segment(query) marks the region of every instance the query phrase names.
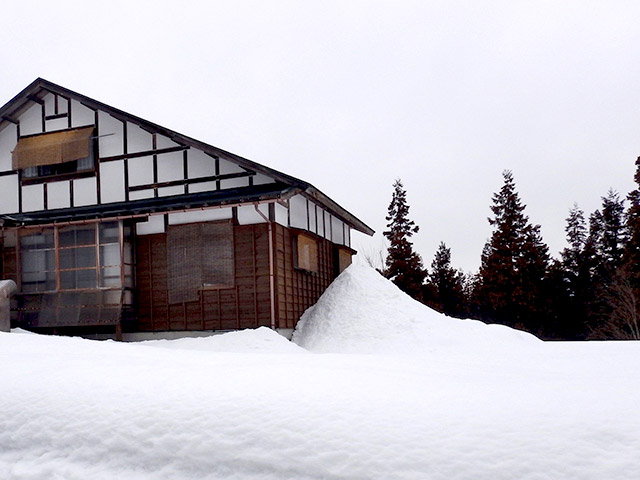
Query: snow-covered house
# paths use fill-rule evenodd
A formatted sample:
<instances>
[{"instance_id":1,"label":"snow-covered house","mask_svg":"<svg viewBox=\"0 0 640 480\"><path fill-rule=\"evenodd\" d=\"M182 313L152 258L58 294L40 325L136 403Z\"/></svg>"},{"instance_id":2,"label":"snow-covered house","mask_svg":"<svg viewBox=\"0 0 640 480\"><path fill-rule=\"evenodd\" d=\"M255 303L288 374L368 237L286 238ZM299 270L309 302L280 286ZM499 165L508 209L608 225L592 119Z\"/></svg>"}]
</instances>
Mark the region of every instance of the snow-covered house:
<instances>
[{"instance_id":1,"label":"snow-covered house","mask_svg":"<svg viewBox=\"0 0 640 480\"><path fill-rule=\"evenodd\" d=\"M305 309L313 304L337 274L351 262L351 230L372 234L370 228L309 183L170 130L39 78L0 108L0 206L2 278L15 280L19 291L12 310L12 325L45 331L76 333L101 332L142 332L224 330L264 326L292 329Z\"/></svg>"}]
</instances>

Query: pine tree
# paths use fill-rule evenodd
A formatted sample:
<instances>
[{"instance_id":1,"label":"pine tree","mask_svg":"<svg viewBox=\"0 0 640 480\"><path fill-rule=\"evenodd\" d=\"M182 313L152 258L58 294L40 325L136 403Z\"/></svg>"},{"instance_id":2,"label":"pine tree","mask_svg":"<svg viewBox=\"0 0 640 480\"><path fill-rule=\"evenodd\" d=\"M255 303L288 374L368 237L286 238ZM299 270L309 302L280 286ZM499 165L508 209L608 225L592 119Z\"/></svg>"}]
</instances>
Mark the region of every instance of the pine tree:
<instances>
[{"instance_id":1,"label":"pine tree","mask_svg":"<svg viewBox=\"0 0 640 480\"><path fill-rule=\"evenodd\" d=\"M390 243L385 263L385 276L391 280L402 290L417 300L422 300L422 285L427 274L426 270L423 266L422 259L413 249L410 237L419 231L419 227L413 221L408 219L409 209L406 198L406 192L401 181L397 179L394 183L394 190L391 202L388 208L387 225L388 230L383 233Z\"/></svg>"},{"instance_id":2,"label":"pine tree","mask_svg":"<svg viewBox=\"0 0 640 480\"><path fill-rule=\"evenodd\" d=\"M431 264L431 270L429 274L429 281L435 294L435 309L449 316L456 317L463 317L467 316L467 309L465 304L464 287L465 278L463 274L455 269L451 265L451 252L444 242L441 242Z\"/></svg>"},{"instance_id":3,"label":"pine tree","mask_svg":"<svg viewBox=\"0 0 640 480\"><path fill-rule=\"evenodd\" d=\"M523 328L538 333L546 327L541 323L549 312L549 308L545 301L545 282L549 261L548 248L542 241L539 225L531 225L528 218L524 213L525 206L521 202L515 187L513 176L510 171L503 172L504 184L500 191L492 196L492 207L493 217L488 219L494 230L483 251L478 283L481 314L483 319Z\"/></svg>"}]
</instances>

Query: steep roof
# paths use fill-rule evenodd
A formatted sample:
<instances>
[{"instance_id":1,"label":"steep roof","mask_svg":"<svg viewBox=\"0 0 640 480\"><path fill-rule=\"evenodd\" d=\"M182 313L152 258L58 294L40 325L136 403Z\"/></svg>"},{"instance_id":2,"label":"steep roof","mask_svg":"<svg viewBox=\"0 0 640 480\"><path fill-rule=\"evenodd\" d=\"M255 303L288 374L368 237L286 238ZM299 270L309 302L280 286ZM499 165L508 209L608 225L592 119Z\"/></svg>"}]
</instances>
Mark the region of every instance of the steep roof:
<instances>
[{"instance_id":1,"label":"steep roof","mask_svg":"<svg viewBox=\"0 0 640 480\"><path fill-rule=\"evenodd\" d=\"M48 91L80 102L91 109L104 111L115 118L133 123L148 131L156 132L169 138L174 141L203 151L211 155L223 157L236 163L242 167L264 174L273 178L286 190L288 196L298 193L306 194L353 228L368 235L373 235L374 231L363 222L342 207L315 187L309 183L271 168L166 128L98 101L41 78L37 79L29 85L8 102L0 108L0 127L3 122L16 123L15 115L19 113L34 101L39 101Z\"/></svg>"}]
</instances>

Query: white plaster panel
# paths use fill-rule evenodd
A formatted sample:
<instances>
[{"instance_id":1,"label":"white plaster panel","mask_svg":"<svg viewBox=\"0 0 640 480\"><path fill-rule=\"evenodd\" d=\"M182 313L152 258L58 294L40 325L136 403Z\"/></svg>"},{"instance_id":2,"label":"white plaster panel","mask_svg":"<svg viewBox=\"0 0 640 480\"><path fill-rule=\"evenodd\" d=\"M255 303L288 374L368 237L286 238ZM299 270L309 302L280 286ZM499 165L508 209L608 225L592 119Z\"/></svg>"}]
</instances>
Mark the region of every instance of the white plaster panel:
<instances>
[{"instance_id":1,"label":"white plaster panel","mask_svg":"<svg viewBox=\"0 0 640 480\"><path fill-rule=\"evenodd\" d=\"M101 158L124 154L123 144L124 140L123 135L123 125L120 121L104 112L99 111L99 152Z\"/></svg>"},{"instance_id":2,"label":"white plaster panel","mask_svg":"<svg viewBox=\"0 0 640 480\"><path fill-rule=\"evenodd\" d=\"M158 194L160 197L185 194L184 193L184 186L173 186L169 187L163 187L158 189Z\"/></svg>"},{"instance_id":3,"label":"white plaster panel","mask_svg":"<svg viewBox=\"0 0 640 480\"><path fill-rule=\"evenodd\" d=\"M172 225L209 221L231 219L232 217L232 209L230 208L218 208L203 210L197 210L184 212L170 213L169 216L169 224Z\"/></svg>"},{"instance_id":4,"label":"white plaster panel","mask_svg":"<svg viewBox=\"0 0 640 480\"><path fill-rule=\"evenodd\" d=\"M95 124L95 115L94 111L85 106L76 100L71 100L71 107L72 127L86 126Z\"/></svg>"},{"instance_id":5,"label":"white plaster panel","mask_svg":"<svg viewBox=\"0 0 640 480\"><path fill-rule=\"evenodd\" d=\"M351 247L351 229L349 226L345 225L346 236L345 241L345 245Z\"/></svg>"},{"instance_id":6,"label":"white plaster panel","mask_svg":"<svg viewBox=\"0 0 640 480\"><path fill-rule=\"evenodd\" d=\"M68 129L68 120L65 116L64 118L59 118L51 120L45 120L45 127L47 132L51 132L61 130Z\"/></svg>"},{"instance_id":7,"label":"white plaster panel","mask_svg":"<svg viewBox=\"0 0 640 480\"><path fill-rule=\"evenodd\" d=\"M11 153L14 149L17 143L17 126L6 122L7 126L0 130L0 171L7 171L12 170L11 159Z\"/></svg>"},{"instance_id":8,"label":"white plaster panel","mask_svg":"<svg viewBox=\"0 0 640 480\"><path fill-rule=\"evenodd\" d=\"M149 184L153 183L153 156L148 156L146 157L133 158L128 160L129 178L129 186L135 186Z\"/></svg>"},{"instance_id":9,"label":"white plaster panel","mask_svg":"<svg viewBox=\"0 0 640 480\"><path fill-rule=\"evenodd\" d=\"M317 228L317 234L320 236L324 236L324 211L321 207L317 206L316 206Z\"/></svg>"},{"instance_id":10,"label":"white plaster panel","mask_svg":"<svg viewBox=\"0 0 640 480\"><path fill-rule=\"evenodd\" d=\"M286 207L278 203L275 203L275 219L276 223L277 223L284 226L288 226L288 211Z\"/></svg>"},{"instance_id":11,"label":"white plaster panel","mask_svg":"<svg viewBox=\"0 0 640 480\"><path fill-rule=\"evenodd\" d=\"M325 228L324 234L324 238L331 240L331 220L332 216L326 211L324 211L324 230Z\"/></svg>"},{"instance_id":12,"label":"white plaster panel","mask_svg":"<svg viewBox=\"0 0 640 480\"><path fill-rule=\"evenodd\" d=\"M241 187L245 187L249 185L248 177L241 177L239 178L235 178L231 179L221 180L220 184L222 189L228 189Z\"/></svg>"},{"instance_id":13,"label":"white plaster panel","mask_svg":"<svg viewBox=\"0 0 640 480\"><path fill-rule=\"evenodd\" d=\"M332 227L332 231L331 233L332 237L331 239L333 243L340 244L344 244L344 239L343 224L340 220L333 216L331 217Z\"/></svg>"},{"instance_id":14,"label":"white plaster panel","mask_svg":"<svg viewBox=\"0 0 640 480\"><path fill-rule=\"evenodd\" d=\"M198 178L215 175L215 161L216 160L199 150L191 149L188 152L188 178Z\"/></svg>"},{"instance_id":15,"label":"white plaster panel","mask_svg":"<svg viewBox=\"0 0 640 480\"><path fill-rule=\"evenodd\" d=\"M60 96L58 98L58 112L59 114L68 113L68 100Z\"/></svg>"},{"instance_id":16,"label":"white plaster panel","mask_svg":"<svg viewBox=\"0 0 640 480\"><path fill-rule=\"evenodd\" d=\"M274 183L275 181L274 179L268 176L258 173L257 174L253 176L253 184L255 185L259 185L271 183Z\"/></svg>"},{"instance_id":17,"label":"white plaster panel","mask_svg":"<svg viewBox=\"0 0 640 480\"><path fill-rule=\"evenodd\" d=\"M191 184L189 186L189 191L190 193L194 193L206 191L215 191L217 186L215 181L211 181L213 182L206 182Z\"/></svg>"},{"instance_id":18,"label":"white plaster panel","mask_svg":"<svg viewBox=\"0 0 640 480\"><path fill-rule=\"evenodd\" d=\"M152 134L144 130L137 125L130 122L126 122L127 128L127 152L132 153L152 150L153 146Z\"/></svg>"},{"instance_id":19,"label":"white plaster panel","mask_svg":"<svg viewBox=\"0 0 640 480\"><path fill-rule=\"evenodd\" d=\"M158 149L169 148L179 146L179 144L170 139L169 138L159 134L156 134L156 144Z\"/></svg>"},{"instance_id":20,"label":"white plaster panel","mask_svg":"<svg viewBox=\"0 0 640 480\"><path fill-rule=\"evenodd\" d=\"M145 222L136 223L136 235L146 235L160 233L164 233L165 230L164 217L163 215L154 215L147 218L149 219Z\"/></svg>"},{"instance_id":21,"label":"white plaster panel","mask_svg":"<svg viewBox=\"0 0 640 480\"><path fill-rule=\"evenodd\" d=\"M315 204L311 201L308 202L309 224L309 231L315 233L317 232L316 221L316 208Z\"/></svg>"},{"instance_id":22,"label":"white plaster panel","mask_svg":"<svg viewBox=\"0 0 640 480\"><path fill-rule=\"evenodd\" d=\"M35 185L31 185L23 186L22 191L22 210L25 212L44 210L44 193L43 184L37 184Z\"/></svg>"},{"instance_id":23,"label":"white plaster panel","mask_svg":"<svg viewBox=\"0 0 640 480\"><path fill-rule=\"evenodd\" d=\"M70 201L70 181L51 182L47 184L47 209L63 208L67 208L71 206Z\"/></svg>"},{"instance_id":24,"label":"white plaster panel","mask_svg":"<svg viewBox=\"0 0 640 480\"><path fill-rule=\"evenodd\" d=\"M18 175L0 176L0 211L5 214L18 212Z\"/></svg>"},{"instance_id":25,"label":"white plaster panel","mask_svg":"<svg viewBox=\"0 0 640 480\"><path fill-rule=\"evenodd\" d=\"M92 177L88 178L78 179L73 180L74 197L73 201L75 206L93 205L97 204L97 182L96 177Z\"/></svg>"},{"instance_id":26,"label":"white plaster panel","mask_svg":"<svg viewBox=\"0 0 640 480\"><path fill-rule=\"evenodd\" d=\"M51 93L47 93L42 99L44 100L45 104L45 115L53 115L56 113L55 110L55 101L54 94Z\"/></svg>"},{"instance_id":27,"label":"white plaster panel","mask_svg":"<svg viewBox=\"0 0 640 480\"><path fill-rule=\"evenodd\" d=\"M265 223L266 221L255 209L254 205L245 205L237 208L238 216L238 222L240 225L244 225L261 223ZM268 205L259 205L260 211L268 218Z\"/></svg>"},{"instance_id":28,"label":"white plaster panel","mask_svg":"<svg viewBox=\"0 0 640 480\"><path fill-rule=\"evenodd\" d=\"M295 195L288 201L290 202L289 209L290 216L289 220L290 222L290 226L296 228L301 228L306 230L308 228L307 221L307 199L301 195Z\"/></svg>"},{"instance_id":29,"label":"white plaster panel","mask_svg":"<svg viewBox=\"0 0 640 480\"><path fill-rule=\"evenodd\" d=\"M245 172L245 170L240 167L236 164L227 160L221 159L219 161L219 170L220 174L236 173Z\"/></svg>"},{"instance_id":30,"label":"white plaster panel","mask_svg":"<svg viewBox=\"0 0 640 480\"><path fill-rule=\"evenodd\" d=\"M184 179L183 156L183 152L173 152L171 153L163 154L157 156L158 172L158 181L161 182Z\"/></svg>"},{"instance_id":31,"label":"white plaster panel","mask_svg":"<svg viewBox=\"0 0 640 480\"><path fill-rule=\"evenodd\" d=\"M124 160L118 160L100 164L100 182L101 202L106 203L124 201L125 199L124 176Z\"/></svg>"},{"instance_id":32,"label":"white plaster panel","mask_svg":"<svg viewBox=\"0 0 640 480\"><path fill-rule=\"evenodd\" d=\"M42 107L38 104L34 103L25 111L19 116L20 130L21 136L33 134L42 133Z\"/></svg>"},{"instance_id":33,"label":"white plaster panel","mask_svg":"<svg viewBox=\"0 0 640 480\"><path fill-rule=\"evenodd\" d=\"M145 189L147 190L131 191L129 193L129 199L132 200L138 200L143 199L150 198L154 197L154 190L152 189Z\"/></svg>"}]
</instances>

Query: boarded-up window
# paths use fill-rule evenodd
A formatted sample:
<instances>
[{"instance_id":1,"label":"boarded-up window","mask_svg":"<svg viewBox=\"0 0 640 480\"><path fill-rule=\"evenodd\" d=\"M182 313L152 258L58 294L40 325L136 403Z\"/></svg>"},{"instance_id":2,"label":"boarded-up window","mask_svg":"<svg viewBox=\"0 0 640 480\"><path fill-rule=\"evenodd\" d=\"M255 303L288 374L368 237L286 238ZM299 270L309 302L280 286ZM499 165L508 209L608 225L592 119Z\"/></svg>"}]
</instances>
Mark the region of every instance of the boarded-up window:
<instances>
[{"instance_id":1,"label":"boarded-up window","mask_svg":"<svg viewBox=\"0 0 640 480\"><path fill-rule=\"evenodd\" d=\"M91 138L95 127L85 127L76 129L36 135L19 139L16 147L12 153L12 168L16 170L48 165L52 165L75 161L81 162L90 157L91 153Z\"/></svg>"},{"instance_id":2,"label":"boarded-up window","mask_svg":"<svg viewBox=\"0 0 640 480\"><path fill-rule=\"evenodd\" d=\"M352 254L349 250L342 248L337 248L336 257L336 262L337 274L339 274L347 268L352 262Z\"/></svg>"},{"instance_id":3,"label":"boarded-up window","mask_svg":"<svg viewBox=\"0 0 640 480\"><path fill-rule=\"evenodd\" d=\"M228 287L234 285L233 225L229 222L210 222L206 223L169 226L167 230L167 252L169 303L173 304L198 300L199 291L203 288Z\"/></svg>"},{"instance_id":4,"label":"boarded-up window","mask_svg":"<svg viewBox=\"0 0 640 480\"><path fill-rule=\"evenodd\" d=\"M298 234L294 246L295 246L294 257L295 267L304 270L311 272L318 272L318 246L316 241L313 237L302 234Z\"/></svg>"}]
</instances>

